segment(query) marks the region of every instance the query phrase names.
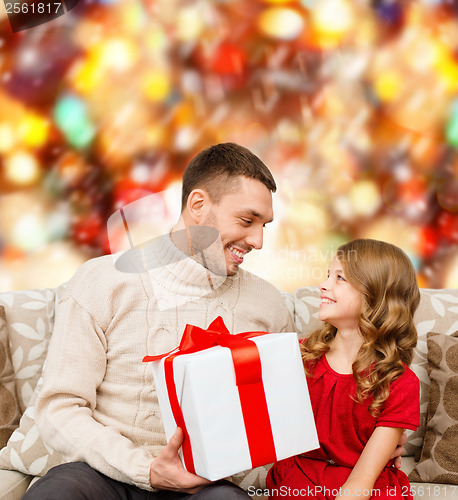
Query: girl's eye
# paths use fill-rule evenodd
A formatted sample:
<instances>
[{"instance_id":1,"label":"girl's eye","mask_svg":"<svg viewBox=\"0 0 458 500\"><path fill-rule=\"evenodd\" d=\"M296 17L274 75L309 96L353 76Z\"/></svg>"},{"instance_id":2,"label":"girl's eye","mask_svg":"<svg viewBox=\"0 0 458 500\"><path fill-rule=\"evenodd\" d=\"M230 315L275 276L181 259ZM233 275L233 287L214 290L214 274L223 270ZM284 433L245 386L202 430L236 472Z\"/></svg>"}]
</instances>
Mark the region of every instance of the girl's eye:
<instances>
[{"instance_id":1,"label":"girl's eye","mask_svg":"<svg viewBox=\"0 0 458 500\"><path fill-rule=\"evenodd\" d=\"M343 276L339 274L338 276L337 274L337 279L339 280L346 281L344 277Z\"/></svg>"}]
</instances>

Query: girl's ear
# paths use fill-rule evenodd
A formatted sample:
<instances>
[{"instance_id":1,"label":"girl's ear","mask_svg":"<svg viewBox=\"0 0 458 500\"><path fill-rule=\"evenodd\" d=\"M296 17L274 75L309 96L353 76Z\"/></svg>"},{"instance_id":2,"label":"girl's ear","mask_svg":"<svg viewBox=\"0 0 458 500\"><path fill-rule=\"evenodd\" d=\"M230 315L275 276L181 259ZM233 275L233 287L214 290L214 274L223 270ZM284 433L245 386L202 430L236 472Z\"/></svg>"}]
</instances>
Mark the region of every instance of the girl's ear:
<instances>
[{"instance_id":1,"label":"girl's ear","mask_svg":"<svg viewBox=\"0 0 458 500\"><path fill-rule=\"evenodd\" d=\"M187 204L186 208L190 218L194 224L199 225L204 219L209 207L210 201L208 193L202 189L194 189L188 196Z\"/></svg>"}]
</instances>

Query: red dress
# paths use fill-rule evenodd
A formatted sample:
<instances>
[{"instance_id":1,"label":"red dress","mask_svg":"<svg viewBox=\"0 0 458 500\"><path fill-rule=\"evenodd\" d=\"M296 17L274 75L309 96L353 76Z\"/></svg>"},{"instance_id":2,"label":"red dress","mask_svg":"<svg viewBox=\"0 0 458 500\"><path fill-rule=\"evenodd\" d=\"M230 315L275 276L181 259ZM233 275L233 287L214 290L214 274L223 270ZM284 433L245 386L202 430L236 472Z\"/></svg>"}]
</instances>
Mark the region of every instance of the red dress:
<instances>
[{"instance_id":1,"label":"red dress","mask_svg":"<svg viewBox=\"0 0 458 500\"><path fill-rule=\"evenodd\" d=\"M352 374L340 374L331 369L324 354L316 365L312 376L307 378L308 386L320 444L319 449L274 463L268 474L267 483L271 499L282 498L314 498L322 500L333 500L347 479L374 430L377 426L404 428L414 430L419 426L420 420L419 395L419 379L407 365L403 374L391 384L390 393L378 418L372 417L368 410L370 399L358 404L350 396L356 395L356 384ZM371 492L373 500L394 500L413 499L406 474L396 469L391 461L384 469L377 480Z\"/></svg>"}]
</instances>

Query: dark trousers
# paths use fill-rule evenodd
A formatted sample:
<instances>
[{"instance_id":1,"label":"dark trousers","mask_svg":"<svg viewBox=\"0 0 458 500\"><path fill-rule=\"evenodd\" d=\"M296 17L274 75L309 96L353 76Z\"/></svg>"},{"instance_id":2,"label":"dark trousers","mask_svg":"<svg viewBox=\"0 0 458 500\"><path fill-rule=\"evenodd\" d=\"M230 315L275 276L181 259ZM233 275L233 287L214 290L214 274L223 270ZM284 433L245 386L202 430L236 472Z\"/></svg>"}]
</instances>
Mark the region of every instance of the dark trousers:
<instances>
[{"instance_id":1,"label":"dark trousers","mask_svg":"<svg viewBox=\"0 0 458 500\"><path fill-rule=\"evenodd\" d=\"M44 476L32 485L23 497L23 500L149 500L180 500L184 499L201 500L240 500L249 498L248 494L243 490L229 481L220 481L209 486L192 495L191 494L162 490L155 492L150 492L131 485L120 482L110 478L93 469L85 463L81 462L63 464L53 468Z\"/></svg>"}]
</instances>

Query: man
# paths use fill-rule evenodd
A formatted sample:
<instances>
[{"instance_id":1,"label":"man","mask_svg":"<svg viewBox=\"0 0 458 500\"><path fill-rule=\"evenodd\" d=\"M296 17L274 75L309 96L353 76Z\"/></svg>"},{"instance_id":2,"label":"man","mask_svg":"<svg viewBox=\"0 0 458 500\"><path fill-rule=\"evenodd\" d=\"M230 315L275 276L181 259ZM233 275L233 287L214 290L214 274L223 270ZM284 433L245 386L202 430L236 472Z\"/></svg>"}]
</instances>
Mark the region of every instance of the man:
<instances>
[{"instance_id":1,"label":"man","mask_svg":"<svg viewBox=\"0 0 458 500\"><path fill-rule=\"evenodd\" d=\"M264 226L273 220L272 194L276 189L275 181L264 163L246 148L230 143L214 146L200 153L190 162L183 176L182 215L180 223L171 234L134 249L120 257L133 265L125 270L111 255L87 261L75 274L59 307L44 374L44 386L36 404L37 425L46 443L63 454L70 463L56 467L29 489L24 499L83 498L156 498L165 499L186 498L193 493L196 500L208 498L247 498L247 493L230 482L213 483L184 470L178 455L183 437L181 430L166 444L150 367L141 361L143 356L166 352L178 346L186 323L206 328L213 319L221 315L232 333L261 330L273 332L294 331L294 324L277 289L268 283L239 268L248 252L262 247ZM199 244L207 239L206 227L214 230L218 238L206 248Z\"/></svg>"},{"instance_id":2,"label":"man","mask_svg":"<svg viewBox=\"0 0 458 500\"><path fill-rule=\"evenodd\" d=\"M164 434L150 368L140 360L145 356L168 352L179 344L186 323L205 328L219 315L232 333L260 330L274 332L294 331L295 327L277 289L265 281L239 268L248 252L262 247L264 226L273 220L271 193L276 191L275 181L264 163L246 148L229 143L210 147L192 159L183 176L181 220L172 233L128 251L116 260L110 255L87 261L77 272L60 303L46 364L43 389L36 403L36 421L45 442L65 456L70 463L56 467L31 487L23 499L89 499L114 498L140 500L144 498L171 500L186 498L193 493L193 500L247 498L247 494L231 482L219 482L214 484L185 470L177 454L184 436L179 428L167 445ZM255 487L260 486L264 475L261 471L259 479L254 472Z\"/></svg>"}]
</instances>

